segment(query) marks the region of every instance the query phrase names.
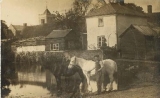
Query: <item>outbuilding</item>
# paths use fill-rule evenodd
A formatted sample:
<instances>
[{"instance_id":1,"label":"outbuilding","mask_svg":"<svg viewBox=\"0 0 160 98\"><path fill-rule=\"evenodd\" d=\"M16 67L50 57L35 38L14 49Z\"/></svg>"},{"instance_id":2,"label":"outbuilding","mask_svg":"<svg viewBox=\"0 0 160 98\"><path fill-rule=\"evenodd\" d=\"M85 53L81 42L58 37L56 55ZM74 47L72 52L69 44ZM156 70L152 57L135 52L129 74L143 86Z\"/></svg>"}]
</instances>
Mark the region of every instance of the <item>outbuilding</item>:
<instances>
[{"instance_id":1,"label":"outbuilding","mask_svg":"<svg viewBox=\"0 0 160 98\"><path fill-rule=\"evenodd\" d=\"M53 30L50 34L46 36L45 41L46 39L45 50L48 51L60 51L69 50L73 50L78 48L80 44L78 42L78 38L75 31L71 29L67 29L65 30Z\"/></svg>"},{"instance_id":2,"label":"outbuilding","mask_svg":"<svg viewBox=\"0 0 160 98\"><path fill-rule=\"evenodd\" d=\"M121 56L122 58L139 59L146 59L154 56L155 44L155 38L157 35L157 34L153 29L146 25L132 25L127 29L126 29L120 37L120 48Z\"/></svg>"}]
</instances>

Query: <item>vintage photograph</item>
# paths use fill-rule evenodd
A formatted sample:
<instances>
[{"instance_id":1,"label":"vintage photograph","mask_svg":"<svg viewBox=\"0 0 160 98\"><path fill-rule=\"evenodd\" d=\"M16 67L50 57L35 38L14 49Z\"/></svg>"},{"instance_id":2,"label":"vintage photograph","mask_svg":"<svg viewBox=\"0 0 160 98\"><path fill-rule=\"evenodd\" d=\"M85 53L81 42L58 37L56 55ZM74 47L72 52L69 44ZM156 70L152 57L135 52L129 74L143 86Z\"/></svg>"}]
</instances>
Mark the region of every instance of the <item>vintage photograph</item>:
<instances>
[{"instance_id":1,"label":"vintage photograph","mask_svg":"<svg viewBox=\"0 0 160 98\"><path fill-rule=\"evenodd\" d=\"M1 97L4 98L160 98L160 0L0 0L1 40Z\"/></svg>"}]
</instances>

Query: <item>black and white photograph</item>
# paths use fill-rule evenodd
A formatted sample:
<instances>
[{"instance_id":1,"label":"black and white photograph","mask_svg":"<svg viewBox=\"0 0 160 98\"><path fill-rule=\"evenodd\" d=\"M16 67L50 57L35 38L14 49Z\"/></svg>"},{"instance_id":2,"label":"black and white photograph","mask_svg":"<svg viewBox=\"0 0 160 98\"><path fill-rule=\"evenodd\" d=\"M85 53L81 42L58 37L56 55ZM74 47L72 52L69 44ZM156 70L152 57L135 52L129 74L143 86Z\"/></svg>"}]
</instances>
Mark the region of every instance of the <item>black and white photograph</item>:
<instances>
[{"instance_id":1,"label":"black and white photograph","mask_svg":"<svg viewBox=\"0 0 160 98\"><path fill-rule=\"evenodd\" d=\"M1 24L0 22L1 36L1 82L1 98L160 98L160 0L0 0L0 16Z\"/></svg>"}]
</instances>

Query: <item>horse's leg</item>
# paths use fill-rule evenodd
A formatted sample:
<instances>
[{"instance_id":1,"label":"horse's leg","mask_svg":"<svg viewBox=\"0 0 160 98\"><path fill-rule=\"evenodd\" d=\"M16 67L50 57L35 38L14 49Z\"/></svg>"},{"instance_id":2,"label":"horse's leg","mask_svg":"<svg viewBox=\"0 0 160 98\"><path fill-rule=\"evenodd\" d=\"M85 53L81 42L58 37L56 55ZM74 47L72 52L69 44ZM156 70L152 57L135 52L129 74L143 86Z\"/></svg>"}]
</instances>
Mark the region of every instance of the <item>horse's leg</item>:
<instances>
[{"instance_id":1,"label":"horse's leg","mask_svg":"<svg viewBox=\"0 0 160 98\"><path fill-rule=\"evenodd\" d=\"M80 67L78 70L79 77L80 76L82 84L81 87L82 87L80 91L80 88L78 88L80 92L81 95L84 95L84 93L86 90L86 86L87 82L86 84L86 78L84 73L82 69ZM79 83L79 87L80 85L81 83Z\"/></svg>"},{"instance_id":2,"label":"horse's leg","mask_svg":"<svg viewBox=\"0 0 160 98\"><path fill-rule=\"evenodd\" d=\"M81 98L80 90L79 86L81 82L82 81L75 81L76 83L75 82L76 86L75 84L72 95L71 94L70 98L75 98L73 97L77 98ZM76 93L77 93L77 94L76 95Z\"/></svg>"},{"instance_id":3,"label":"horse's leg","mask_svg":"<svg viewBox=\"0 0 160 98\"><path fill-rule=\"evenodd\" d=\"M112 91L113 89L113 83L114 79L113 74L110 74L109 76L110 82L109 87L109 91Z\"/></svg>"},{"instance_id":4,"label":"horse's leg","mask_svg":"<svg viewBox=\"0 0 160 98\"><path fill-rule=\"evenodd\" d=\"M118 90L118 73L116 71L113 75L114 78L113 83L114 87L113 85L113 90Z\"/></svg>"},{"instance_id":5,"label":"horse's leg","mask_svg":"<svg viewBox=\"0 0 160 98\"><path fill-rule=\"evenodd\" d=\"M90 75L86 73L85 74L87 80L87 84L88 88L87 86L89 92L92 92L92 88L90 84Z\"/></svg>"},{"instance_id":6,"label":"horse's leg","mask_svg":"<svg viewBox=\"0 0 160 98\"><path fill-rule=\"evenodd\" d=\"M105 92L107 87L107 85L110 81L110 79L108 73L104 72L102 72L102 78L103 84L103 88L102 92Z\"/></svg>"},{"instance_id":7,"label":"horse's leg","mask_svg":"<svg viewBox=\"0 0 160 98\"><path fill-rule=\"evenodd\" d=\"M61 95L62 94L61 83L61 77L59 76L55 76L57 84L57 95Z\"/></svg>"},{"instance_id":8,"label":"horse's leg","mask_svg":"<svg viewBox=\"0 0 160 98\"><path fill-rule=\"evenodd\" d=\"M102 91L103 92L107 91L106 90L107 82L107 76L106 78L107 75L103 73L102 74L102 78L101 76L103 86Z\"/></svg>"},{"instance_id":9,"label":"horse's leg","mask_svg":"<svg viewBox=\"0 0 160 98\"><path fill-rule=\"evenodd\" d=\"M65 90L66 92L69 84L69 82L68 77L65 77Z\"/></svg>"}]
</instances>

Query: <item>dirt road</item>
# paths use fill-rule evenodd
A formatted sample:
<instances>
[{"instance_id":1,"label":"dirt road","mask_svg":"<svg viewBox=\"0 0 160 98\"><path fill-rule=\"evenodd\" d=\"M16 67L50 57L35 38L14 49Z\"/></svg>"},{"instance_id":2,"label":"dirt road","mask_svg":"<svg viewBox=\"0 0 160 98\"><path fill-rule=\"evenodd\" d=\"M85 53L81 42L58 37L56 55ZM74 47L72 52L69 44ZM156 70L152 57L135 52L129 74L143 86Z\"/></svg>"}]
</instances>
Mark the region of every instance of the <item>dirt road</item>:
<instances>
[{"instance_id":1,"label":"dirt road","mask_svg":"<svg viewBox=\"0 0 160 98\"><path fill-rule=\"evenodd\" d=\"M160 84L153 84L155 85L150 85L144 86L137 88L138 87L134 88L125 90L119 91L108 93L100 94L102 95L91 96L85 97L88 98L160 98Z\"/></svg>"}]
</instances>

